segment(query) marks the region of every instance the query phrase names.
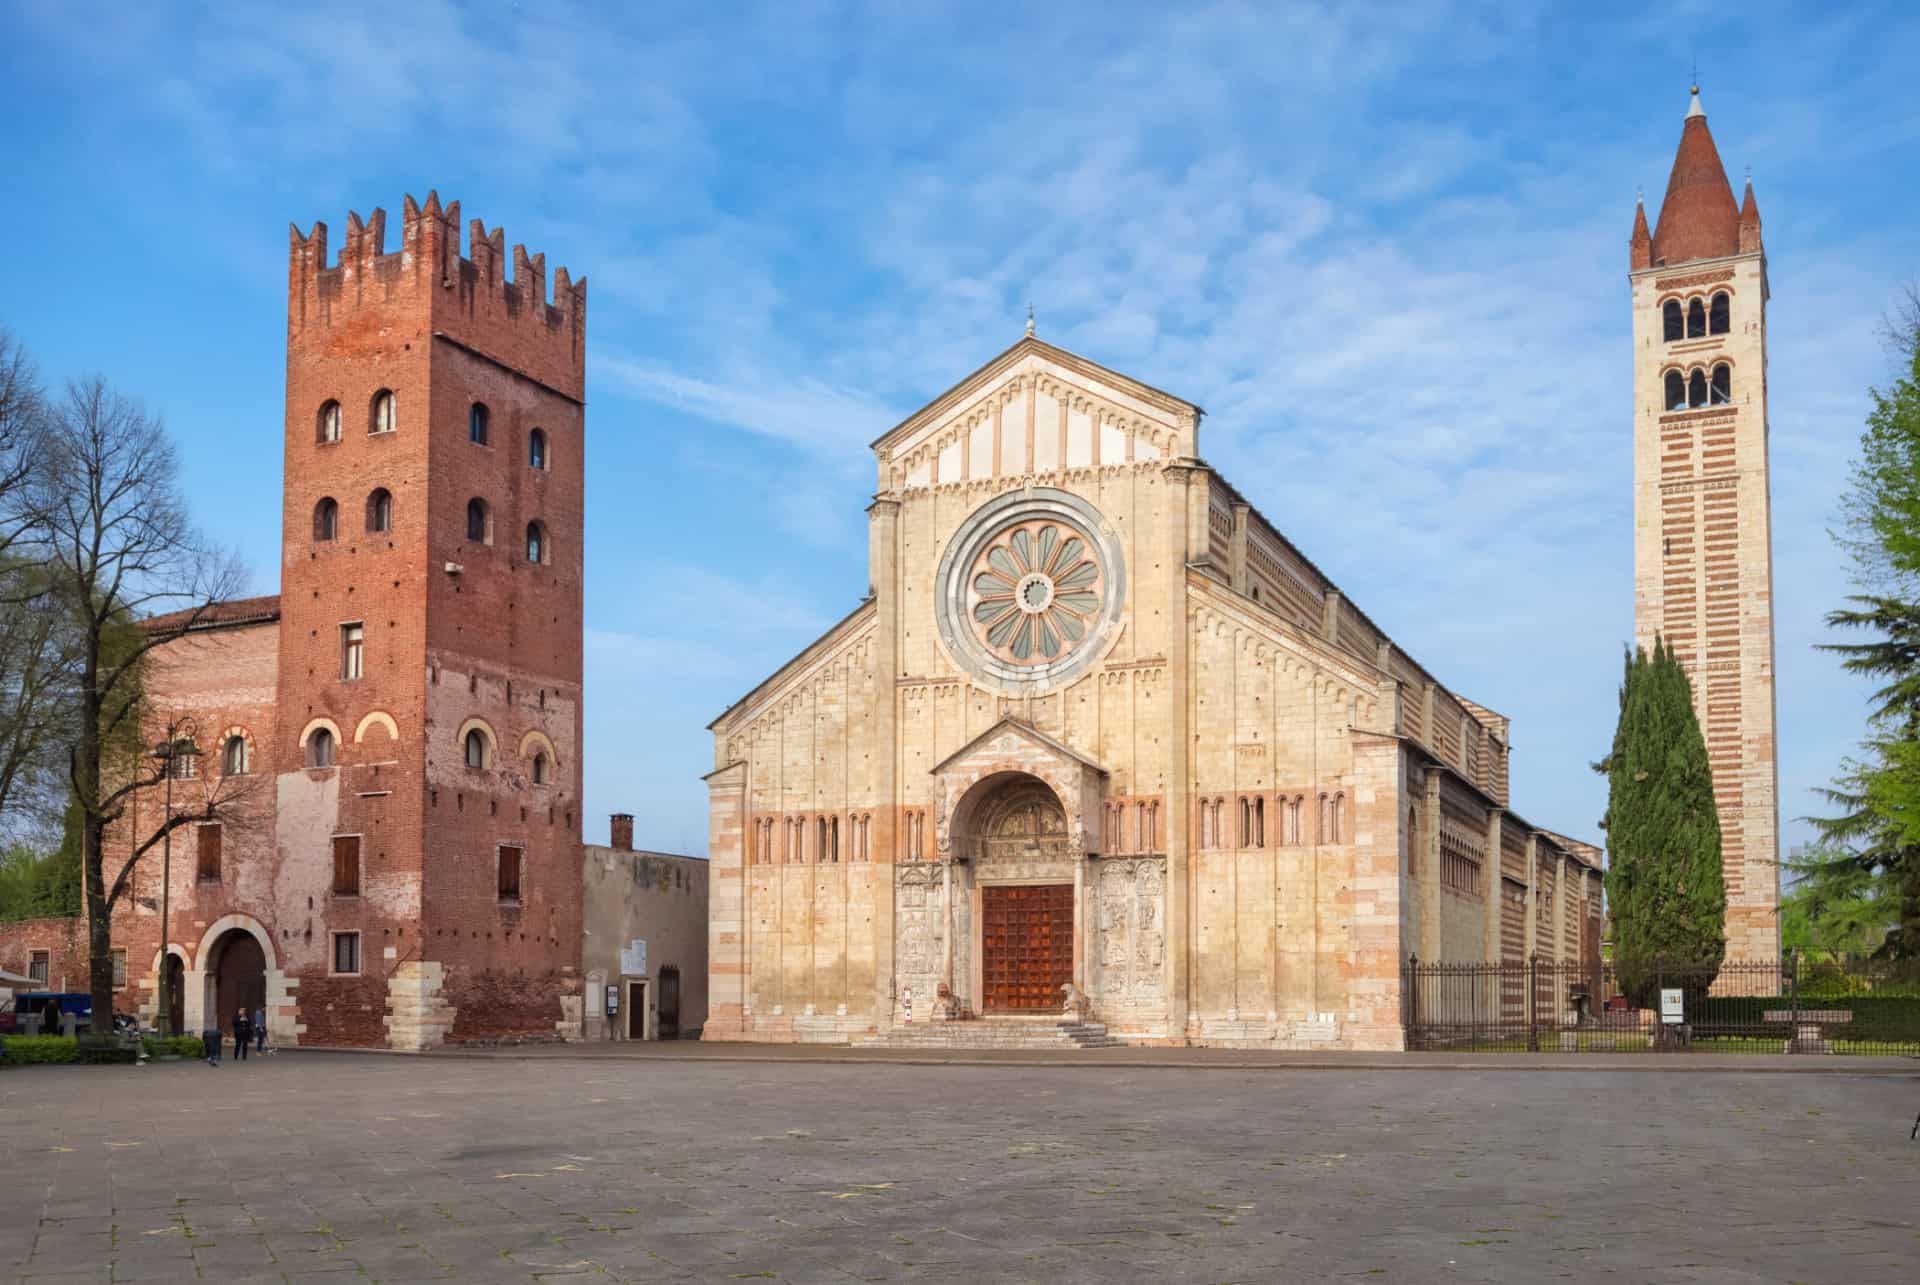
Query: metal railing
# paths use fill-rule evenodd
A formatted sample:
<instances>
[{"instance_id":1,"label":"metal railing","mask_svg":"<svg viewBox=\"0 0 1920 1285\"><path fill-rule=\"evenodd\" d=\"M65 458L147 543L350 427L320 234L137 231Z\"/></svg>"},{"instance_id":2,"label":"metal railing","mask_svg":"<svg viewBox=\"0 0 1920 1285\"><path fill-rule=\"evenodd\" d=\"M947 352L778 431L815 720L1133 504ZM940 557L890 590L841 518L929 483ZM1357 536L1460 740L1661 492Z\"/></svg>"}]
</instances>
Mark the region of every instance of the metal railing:
<instances>
[{"instance_id":1,"label":"metal railing","mask_svg":"<svg viewBox=\"0 0 1920 1285\"><path fill-rule=\"evenodd\" d=\"M1920 1056L1920 961L1812 960L1790 953L1775 960L1732 960L1706 965L1657 960L1638 963L1530 960L1495 963L1424 963L1410 956L1402 975L1403 1018L1409 1050L1548 1052L1665 1052L1816 1053Z\"/></svg>"}]
</instances>

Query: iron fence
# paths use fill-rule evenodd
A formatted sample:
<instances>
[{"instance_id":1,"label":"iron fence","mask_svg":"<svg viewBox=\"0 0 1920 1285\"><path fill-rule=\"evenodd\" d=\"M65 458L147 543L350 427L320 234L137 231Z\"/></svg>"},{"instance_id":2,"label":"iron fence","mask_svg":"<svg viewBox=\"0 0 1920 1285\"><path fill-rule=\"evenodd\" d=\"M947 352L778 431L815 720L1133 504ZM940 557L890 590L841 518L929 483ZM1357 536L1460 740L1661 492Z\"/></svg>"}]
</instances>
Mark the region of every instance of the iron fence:
<instances>
[{"instance_id":1,"label":"iron fence","mask_svg":"<svg viewBox=\"0 0 1920 1285\"><path fill-rule=\"evenodd\" d=\"M1656 961L1636 964L1530 960L1495 963L1424 963L1410 957L1403 971L1403 1017L1409 1050L1548 1052L1699 1052L1920 1055L1920 961L1888 962L1854 959L1809 959L1790 953L1776 960L1728 960L1714 966Z\"/></svg>"}]
</instances>

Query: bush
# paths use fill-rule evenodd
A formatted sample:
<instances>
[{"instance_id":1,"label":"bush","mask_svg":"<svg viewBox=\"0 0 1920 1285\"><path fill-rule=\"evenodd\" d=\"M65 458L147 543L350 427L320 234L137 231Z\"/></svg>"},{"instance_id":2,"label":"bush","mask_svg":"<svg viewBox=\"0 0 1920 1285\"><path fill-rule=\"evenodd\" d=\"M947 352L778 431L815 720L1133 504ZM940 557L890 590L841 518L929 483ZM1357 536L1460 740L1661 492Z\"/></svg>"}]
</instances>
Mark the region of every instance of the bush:
<instances>
[{"instance_id":1,"label":"bush","mask_svg":"<svg viewBox=\"0 0 1920 1285\"><path fill-rule=\"evenodd\" d=\"M1798 1001L1798 1009L1846 1010L1852 1012L1852 1022L1833 1025L1825 1032L1830 1039L1865 1042L1900 1043L1920 1042L1920 997L1886 996L1810 996L1802 992ZM1689 1003L1689 1011L1696 1023L1726 1026L1764 1026L1764 1012L1792 1010L1793 1002L1788 996L1765 997L1711 997ZM1785 1037L1793 1033L1787 1023L1771 1024Z\"/></svg>"},{"instance_id":2,"label":"bush","mask_svg":"<svg viewBox=\"0 0 1920 1285\"><path fill-rule=\"evenodd\" d=\"M165 1038L155 1035L147 1035L142 1041L149 1058L171 1055L198 1060L207 1056L203 1042L199 1037L182 1035Z\"/></svg>"},{"instance_id":3,"label":"bush","mask_svg":"<svg viewBox=\"0 0 1920 1285\"><path fill-rule=\"evenodd\" d=\"M78 1040L72 1037L52 1036L26 1036L22 1037L8 1037L5 1041L5 1063L9 1065L60 1064L72 1063L78 1061Z\"/></svg>"}]
</instances>

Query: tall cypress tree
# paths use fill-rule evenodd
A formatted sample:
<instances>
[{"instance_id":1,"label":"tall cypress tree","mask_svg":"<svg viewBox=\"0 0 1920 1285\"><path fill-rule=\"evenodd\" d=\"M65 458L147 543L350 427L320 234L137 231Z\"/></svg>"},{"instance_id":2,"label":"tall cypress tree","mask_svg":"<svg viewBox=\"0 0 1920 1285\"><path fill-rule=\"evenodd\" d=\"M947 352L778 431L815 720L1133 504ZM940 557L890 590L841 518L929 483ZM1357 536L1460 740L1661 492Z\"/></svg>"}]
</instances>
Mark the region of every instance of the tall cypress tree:
<instances>
[{"instance_id":1,"label":"tall cypress tree","mask_svg":"<svg viewBox=\"0 0 1920 1285\"><path fill-rule=\"evenodd\" d=\"M1717 968L1724 956L1726 902L1721 861L1721 840L1707 752L1686 672L1658 637L1653 653L1628 651L1620 699L1620 715L1611 753L1597 768L1609 777L1606 889L1612 926L1613 953L1622 990L1638 1004L1653 1000L1656 962Z\"/></svg>"}]
</instances>

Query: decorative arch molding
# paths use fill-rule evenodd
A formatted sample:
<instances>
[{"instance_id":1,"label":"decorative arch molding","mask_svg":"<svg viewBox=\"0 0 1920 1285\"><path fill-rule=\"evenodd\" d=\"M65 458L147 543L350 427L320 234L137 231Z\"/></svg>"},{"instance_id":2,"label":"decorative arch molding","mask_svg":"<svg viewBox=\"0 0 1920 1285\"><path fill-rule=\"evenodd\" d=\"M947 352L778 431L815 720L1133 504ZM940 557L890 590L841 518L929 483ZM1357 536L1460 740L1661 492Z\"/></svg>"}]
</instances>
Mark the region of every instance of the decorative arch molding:
<instances>
[{"instance_id":1,"label":"decorative arch molding","mask_svg":"<svg viewBox=\"0 0 1920 1285\"><path fill-rule=\"evenodd\" d=\"M969 833L980 805L1016 777L1026 777L1048 787L1064 814L1069 849L1075 857L1103 850L1102 821L1106 770L1065 745L1016 720L1005 718L931 770L935 780L935 845L941 859L952 859Z\"/></svg>"},{"instance_id":2,"label":"decorative arch molding","mask_svg":"<svg viewBox=\"0 0 1920 1285\"><path fill-rule=\"evenodd\" d=\"M490 755L497 755L499 747L499 740L493 728L485 719L475 716L467 719L458 728L455 738L456 747L464 746L469 732L477 730L487 739Z\"/></svg>"},{"instance_id":3,"label":"decorative arch molding","mask_svg":"<svg viewBox=\"0 0 1920 1285\"><path fill-rule=\"evenodd\" d=\"M315 730L324 729L332 734L336 746L342 743L344 739L338 725L331 719L324 716L319 716L310 720L303 728L299 736L298 744L304 749Z\"/></svg>"},{"instance_id":4,"label":"decorative arch molding","mask_svg":"<svg viewBox=\"0 0 1920 1285\"><path fill-rule=\"evenodd\" d=\"M399 737L397 724L393 717L384 711L374 710L365 715L356 727L353 739L355 744L363 743L369 730L375 727L383 727L391 739L397 741Z\"/></svg>"},{"instance_id":5,"label":"decorative arch molding","mask_svg":"<svg viewBox=\"0 0 1920 1285\"><path fill-rule=\"evenodd\" d=\"M212 946L229 931L245 932L257 941L263 951L268 1028L272 1039L290 1045L296 1042L300 1030L293 995L299 979L289 979L283 969L271 935L257 919L241 913L231 913L215 921L203 933L183 977L184 1018L187 1032L203 1030L221 1015L207 1013L210 985L208 968Z\"/></svg>"},{"instance_id":6,"label":"decorative arch molding","mask_svg":"<svg viewBox=\"0 0 1920 1285\"><path fill-rule=\"evenodd\" d=\"M529 760L535 751L544 751L553 765L559 765L560 759L552 741L546 734L537 729L530 729L522 736L517 750L521 758Z\"/></svg>"},{"instance_id":7,"label":"decorative arch molding","mask_svg":"<svg viewBox=\"0 0 1920 1285\"><path fill-rule=\"evenodd\" d=\"M204 968L211 946L228 931L237 929L251 934L261 945L269 973L278 970L279 964L273 940L262 924L251 916L239 913L230 913L217 920L205 930L192 959Z\"/></svg>"}]
</instances>

